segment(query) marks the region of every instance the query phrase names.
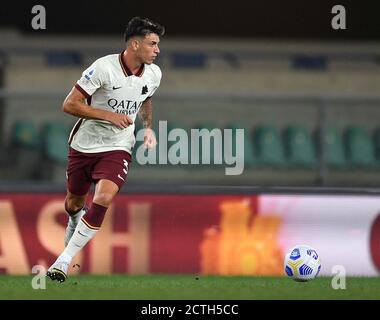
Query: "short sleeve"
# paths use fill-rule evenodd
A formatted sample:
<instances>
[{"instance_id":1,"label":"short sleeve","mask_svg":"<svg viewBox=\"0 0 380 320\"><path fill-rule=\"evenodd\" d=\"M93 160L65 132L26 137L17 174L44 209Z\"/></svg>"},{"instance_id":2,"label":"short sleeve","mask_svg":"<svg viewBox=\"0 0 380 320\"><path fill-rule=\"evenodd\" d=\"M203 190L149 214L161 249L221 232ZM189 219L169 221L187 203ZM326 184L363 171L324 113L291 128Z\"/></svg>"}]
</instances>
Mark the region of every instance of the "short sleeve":
<instances>
[{"instance_id":1,"label":"short sleeve","mask_svg":"<svg viewBox=\"0 0 380 320\"><path fill-rule=\"evenodd\" d=\"M150 94L148 98L151 98L154 94L158 88L158 86L157 86L155 87L154 87L150 93Z\"/></svg>"},{"instance_id":2,"label":"short sleeve","mask_svg":"<svg viewBox=\"0 0 380 320\"><path fill-rule=\"evenodd\" d=\"M96 90L102 86L104 77L102 68L101 64L97 60L88 68L83 72L81 78L76 82L78 83L74 86L87 98L89 98Z\"/></svg>"}]
</instances>

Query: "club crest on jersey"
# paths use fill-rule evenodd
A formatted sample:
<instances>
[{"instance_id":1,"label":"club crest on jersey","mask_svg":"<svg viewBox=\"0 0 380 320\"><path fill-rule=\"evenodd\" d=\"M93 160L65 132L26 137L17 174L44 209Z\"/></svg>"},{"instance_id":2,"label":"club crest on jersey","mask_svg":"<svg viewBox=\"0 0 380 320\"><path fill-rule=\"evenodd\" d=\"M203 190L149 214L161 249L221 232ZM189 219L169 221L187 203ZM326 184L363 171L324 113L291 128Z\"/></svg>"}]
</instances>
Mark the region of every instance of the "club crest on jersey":
<instances>
[{"instance_id":1,"label":"club crest on jersey","mask_svg":"<svg viewBox=\"0 0 380 320\"><path fill-rule=\"evenodd\" d=\"M88 80L92 79L91 78L95 73L95 68L92 69L86 74L83 76Z\"/></svg>"},{"instance_id":2,"label":"club crest on jersey","mask_svg":"<svg viewBox=\"0 0 380 320\"><path fill-rule=\"evenodd\" d=\"M142 95L147 94L148 90L147 84L146 86L145 84L142 88L141 96Z\"/></svg>"}]
</instances>

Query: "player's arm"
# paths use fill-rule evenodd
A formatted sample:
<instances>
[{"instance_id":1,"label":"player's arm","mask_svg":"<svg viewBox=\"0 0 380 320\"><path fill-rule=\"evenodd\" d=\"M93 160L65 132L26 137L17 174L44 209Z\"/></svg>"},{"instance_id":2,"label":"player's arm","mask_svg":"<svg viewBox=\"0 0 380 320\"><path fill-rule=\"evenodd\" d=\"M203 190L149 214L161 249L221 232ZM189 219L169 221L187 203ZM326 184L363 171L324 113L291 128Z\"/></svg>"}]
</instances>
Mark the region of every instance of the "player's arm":
<instances>
[{"instance_id":1,"label":"player's arm","mask_svg":"<svg viewBox=\"0 0 380 320\"><path fill-rule=\"evenodd\" d=\"M73 88L68 95L64 101L62 106L63 111L74 116L86 119L92 119L109 121L120 128L126 128L134 122L126 115L115 113L108 111L95 108L90 106L85 103L86 98L77 88L73 87Z\"/></svg>"},{"instance_id":2,"label":"player's arm","mask_svg":"<svg viewBox=\"0 0 380 320\"><path fill-rule=\"evenodd\" d=\"M147 128L152 129L152 112L153 108L152 104L152 100L151 98L147 98L143 103L139 111L139 116L142 122L145 129Z\"/></svg>"},{"instance_id":3,"label":"player's arm","mask_svg":"<svg viewBox=\"0 0 380 320\"><path fill-rule=\"evenodd\" d=\"M144 134L144 144L148 149L153 148L155 147L157 143L155 135L153 130L152 129L152 121L153 117L152 113L153 107L151 98L147 98L143 103L139 111L139 116L142 122L145 129Z\"/></svg>"}]
</instances>

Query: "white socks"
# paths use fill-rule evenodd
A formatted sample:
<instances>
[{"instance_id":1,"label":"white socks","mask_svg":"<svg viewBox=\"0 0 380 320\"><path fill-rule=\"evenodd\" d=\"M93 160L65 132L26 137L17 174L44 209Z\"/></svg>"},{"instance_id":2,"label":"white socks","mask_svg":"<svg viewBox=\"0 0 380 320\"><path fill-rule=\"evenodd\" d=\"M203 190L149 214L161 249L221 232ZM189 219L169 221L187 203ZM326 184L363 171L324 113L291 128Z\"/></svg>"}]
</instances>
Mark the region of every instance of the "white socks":
<instances>
[{"instance_id":1,"label":"white socks","mask_svg":"<svg viewBox=\"0 0 380 320\"><path fill-rule=\"evenodd\" d=\"M77 225L75 230L70 240L65 249L61 255L68 255L72 257L74 257L87 243L87 242L93 238L98 230L96 229L89 228L82 220L80 220Z\"/></svg>"}]
</instances>

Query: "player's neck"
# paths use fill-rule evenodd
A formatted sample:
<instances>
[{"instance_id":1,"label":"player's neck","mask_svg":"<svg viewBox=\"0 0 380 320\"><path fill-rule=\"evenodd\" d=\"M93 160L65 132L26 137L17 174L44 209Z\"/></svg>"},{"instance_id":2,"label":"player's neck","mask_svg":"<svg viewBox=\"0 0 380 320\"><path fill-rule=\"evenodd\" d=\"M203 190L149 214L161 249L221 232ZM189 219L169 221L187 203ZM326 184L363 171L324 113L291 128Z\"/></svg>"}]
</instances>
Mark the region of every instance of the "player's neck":
<instances>
[{"instance_id":1,"label":"player's neck","mask_svg":"<svg viewBox=\"0 0 380 320\"><path fill-rule=\"evenodd\" d=\"M140 69L142 64L139 60L134 57L132 53L128 53L126 49L122 54L122 58L124 62L129 69L133 74L136 74L139 70Z\"/></svg>"}]
</instances>

